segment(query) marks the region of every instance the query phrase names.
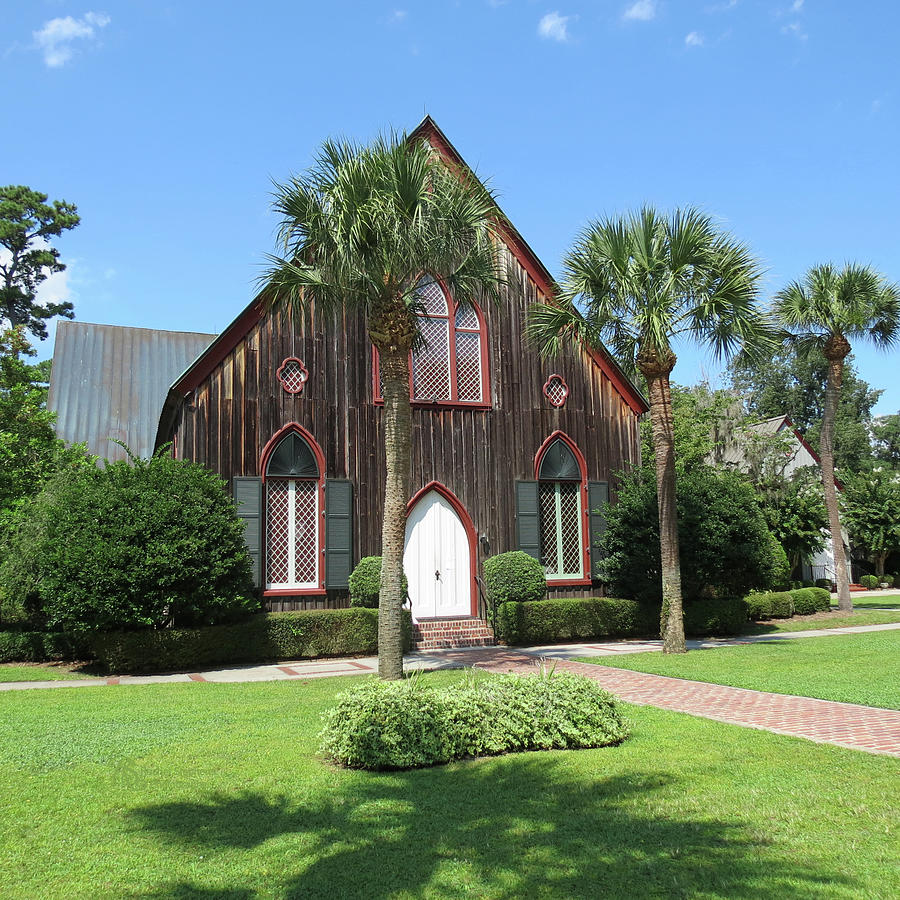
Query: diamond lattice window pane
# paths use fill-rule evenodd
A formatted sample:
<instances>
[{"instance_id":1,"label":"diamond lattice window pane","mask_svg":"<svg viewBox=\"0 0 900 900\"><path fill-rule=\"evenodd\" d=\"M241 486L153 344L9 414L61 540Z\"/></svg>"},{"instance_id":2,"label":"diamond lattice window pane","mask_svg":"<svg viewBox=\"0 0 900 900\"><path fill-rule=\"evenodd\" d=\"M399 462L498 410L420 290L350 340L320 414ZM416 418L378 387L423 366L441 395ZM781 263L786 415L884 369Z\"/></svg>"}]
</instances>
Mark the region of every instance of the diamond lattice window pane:
<instances>
[{"instance_id":1,"label":"diamond lattice window pane","mask_svg":"<svg viewBox=\"0 0 900 900\"><path fill-rule=\"evenodd\" d=\"M308 379L308 372L301 360L291 357L284 361L277 371L277 376L285 391L294 394L302 392L304 384Z\"/></svg>"},{"instance_id":2,"label":"diamond lattice window pane","mask_svg":"<svg viewBox=\"0 0 900 900\"><path fill-rule=\"evenodd\" d=\"M443 290L433 279L424 278L419 281L416 290L416 294L425 314L435 316L448 316L447 300Z\"/></svg>"},{"instance_id":3,"label":"diamond lattice window pane","mask_svg":"<svg viewBox=\"0 0 900 900\"><path fill-rule=\"evenodd\" d=\"M562 560L562 569L565 574L581 576L581 533L580 510L580 485L573 483L558 483L559 494Z\"/></svg>"},{"instance_id":4,"label":"diamond lattice window pane","mask_svg":"<svg viewBox=\"0 0 900 900\"><path fill-rule=\"evenodd\" d=\"M551 375L545 384L543 390L545 395L554 407L559 407L563 406L569 394L568 386L562 377L558 375Z\"/></svg>"},{"instance_id":5,"label":"diamond lattice window pane","mask_svg":"<svg viewBox=\"0 0 900 900\"><path fill-rule=\"evenodd\" d=\"M318 569L318 544L317 523L318 501L318 483L310 481L296 481L295 486L295 526L294 557L295 567L294 580L295 584L317 585Z\"/></svg>"},{"instance_id":6,"label":"diamond lattice window pane","mask_svg":"<svg viewBox=\"0 0 900 900\"><path fill-rule=\"evenodd\" d=\"M477 315L472 307L458 307L455 316L455 328L462 329L477 330L481 327Z\"/></svg>"},{"instance_id":7,"label":"diamond lattice window pane","mask_svg":"<svg viewBox=\"0 0 900 900\"><path fill-rule=\"evenodd\" d=\"M289 482L281 479L274 479L267 482L267 508L268 512L267 545L267 582L270 586L287 584L289 579L290 540L289 529Z\"/></svg>"},{"instance_id":8,"label":"diamond lattice window pane","mask_svg":"<svg viewBox=\"0 0 900 900\"><path fill-rule=\"evenodd\" d=\"M456 332L456 371L458 400L462 401L479 402L482 398L481 347L480 334L467 332Z\"/></svg>"},{"instance_id":9,"label":"diamond lattice window pane","mask_svg":"<svg viewBox=\"0 0 900 900\"><path fill-rule=\"evenodd\" d=\"M447 319L421 317L419 321L419 326L425 345L415 352L413 358L413 386L414 398L420 400L450 400L449 341L449 323Z\"/></svg>"},{"instance_id":10,"label":"diamond lattice window pane","mask_svg":"<svg viewBox=\"0 0 900 900\"><path fill-rule=\"evenodd\" d=\"M541 546L542 558L547 576L559 575L559 549L556 513L557 506L556 497L556 483L539 483L539 498L541 525Z\"/></svg>"}]
</instances>

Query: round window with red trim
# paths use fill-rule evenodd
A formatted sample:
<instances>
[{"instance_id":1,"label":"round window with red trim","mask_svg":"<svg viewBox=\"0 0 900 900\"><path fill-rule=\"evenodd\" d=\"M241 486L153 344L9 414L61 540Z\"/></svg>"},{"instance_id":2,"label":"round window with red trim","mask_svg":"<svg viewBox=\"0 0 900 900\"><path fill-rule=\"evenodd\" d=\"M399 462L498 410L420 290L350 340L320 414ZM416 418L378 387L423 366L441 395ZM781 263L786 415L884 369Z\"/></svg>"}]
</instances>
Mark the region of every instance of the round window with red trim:
<instances>
[{"instance_id":1,"label":"round window with red trim","mask_svg":"<svg viewBox=\"0 0 900 900\"><path fill-rule=\"evenodd\" d=\"M278 379L285 391L291 394L297 394L301 393L308 379L309 375L308 371L301 360L295 357L287 357L278 369L276 374Z\"/></svg>"},{"instance_id":2,"label":"round window with red trim","mask_svg":"<svg viewBox=\"0 0 900 900\"><path fill-rule=\"evenodd\" d=\"M570 392L567 384L561 375L553 374L547 380L543 387L543 393L547 398L552 406L559 408L565 404Z\"/></svg>"}]
</instances>

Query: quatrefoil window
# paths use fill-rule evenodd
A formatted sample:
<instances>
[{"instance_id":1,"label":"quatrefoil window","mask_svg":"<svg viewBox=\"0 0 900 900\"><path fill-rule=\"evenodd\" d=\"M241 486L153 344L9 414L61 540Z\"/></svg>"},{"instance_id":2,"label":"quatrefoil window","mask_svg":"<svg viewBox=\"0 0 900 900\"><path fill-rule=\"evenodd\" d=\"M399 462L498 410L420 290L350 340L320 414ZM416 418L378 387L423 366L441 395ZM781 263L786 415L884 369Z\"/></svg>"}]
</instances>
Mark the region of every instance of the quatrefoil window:
<instances>
[{"instance_id":1,"label":"quatrefoil window","mask_svg":"<svg viewBox=\"0 0 900 900\"><path fill-rule=\"evenodd\" d=\"M558 408L564 405L569 395L569 388L562 376L556 374L552 374L545 383L543 387L543 392L551 404L553 406Z\"/></svg>"},{"instance_id":2,"label":"quatrefoil window","mask_svg":"<svg viewBox=\"0 0 900 900\"><path fill-rule=\"evenodd\" d=\"M301 393L309 375L308 371L301 360L295 357L290 357L285 359L278 369L276 374L285 391L292 394L297 394Z\"/></svg>"}]
</instances>

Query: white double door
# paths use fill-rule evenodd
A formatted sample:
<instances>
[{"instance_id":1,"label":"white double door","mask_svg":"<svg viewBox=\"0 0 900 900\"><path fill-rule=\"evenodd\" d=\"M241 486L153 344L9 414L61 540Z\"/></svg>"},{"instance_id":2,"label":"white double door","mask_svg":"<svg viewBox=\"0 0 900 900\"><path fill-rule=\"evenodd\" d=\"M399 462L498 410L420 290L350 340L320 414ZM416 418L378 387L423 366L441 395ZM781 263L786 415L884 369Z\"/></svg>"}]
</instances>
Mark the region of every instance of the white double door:
<instances>
[{"instance_id":1,"label":"white double door","mask_svg":"<svg viewBox=\"0 0 900 900\"><path fill-rule=\"evenodd\" d=\"M450 502L437 491L431 490L419 499L407 518L404 557L404 568L408 581L408 590L414 619L465 616L471 615L471 595L470 548L466 530Z\"/></svg>"}]
</instances>

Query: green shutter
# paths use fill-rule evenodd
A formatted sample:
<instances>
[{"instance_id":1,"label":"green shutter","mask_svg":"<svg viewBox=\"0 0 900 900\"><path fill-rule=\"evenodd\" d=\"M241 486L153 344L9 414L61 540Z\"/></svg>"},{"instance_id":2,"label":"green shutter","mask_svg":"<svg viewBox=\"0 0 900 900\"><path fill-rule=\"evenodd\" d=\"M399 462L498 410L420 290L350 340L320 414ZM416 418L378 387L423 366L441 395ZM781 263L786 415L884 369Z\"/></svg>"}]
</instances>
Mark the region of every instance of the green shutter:
<instances>
[{"instance_id":1,"label":"green shutter","mask_svg":"<svg viewBox=\"0 0 900 900\"><path fill-rule=\"evenodd\" d=\"M539 561L541 560L540 522L538 492L538 481L516 481L516 529L518 549L529 554Z\"/></svg>"},{"instance_id":2,"label":"green shutter","mask_svg":"<svg viewBox=\"0 0 900 900\"><path fill-rule=\"evenodd\" d=\"M352 529L353 489L352 484L349 480L339 479L328 479L325 483L325 586L329 589L348 589L353 563Z\"/></svg>"},{"instance_id":3,"label":"green shutter","mask_svg":"<svg viewBox=\"0 0 900 900\"><path fill-rule=\"evenodd\" d=\"M593 580L598 580L598 565L603 556L601 541L606 529L605 504L609 502L609 486L607 482L591 481L588 485L589 523L589 532L591 567L591 576Z\"/></svg>"},{"instance_id":4,"label":"green shutter","mask_svg":"<svg viewBox=\"0 0 900 900\"><path fill-rule=\"evenodd\" d=\"M237 515L243 521L245 542L252 561L253 579L255 587L259 587L261 583L261 549L263 534L262 482L259 477L240 477L233 478L233 495L237 508Z\"/></svg>"}]
</instances>

